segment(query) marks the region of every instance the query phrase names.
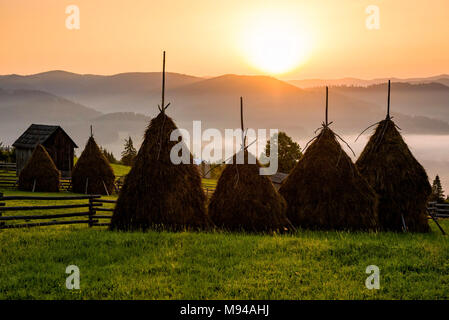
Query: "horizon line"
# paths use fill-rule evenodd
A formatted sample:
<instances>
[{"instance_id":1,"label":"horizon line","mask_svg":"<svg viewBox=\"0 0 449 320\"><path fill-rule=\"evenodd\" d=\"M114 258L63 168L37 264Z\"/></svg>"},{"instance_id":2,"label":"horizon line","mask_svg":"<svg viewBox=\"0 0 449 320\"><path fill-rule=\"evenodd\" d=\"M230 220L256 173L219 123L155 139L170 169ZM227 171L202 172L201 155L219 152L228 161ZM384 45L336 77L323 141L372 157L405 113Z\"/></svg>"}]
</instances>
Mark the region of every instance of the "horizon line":
<instances>
[{"instance_id":1,"label":"horizon line","mask_svg":"<svg viewBox=\"0 0 449 320\"><path fill-rule=\"evenodd\" d=\"M289 78L271 74L258 73L252 74L248 74L226 73L218 75L195 75L186 73L171 71L167 71L166 73L176 74L205 79L217 78L225 75L248 76L260 76L271 77L283 81L304 81L319 80L323 81L326 80L330 81L350 79L366 81L376 81L389 79L404 80L421 79L443 77L449 77L449 72L447 73L443 72L438 74L418 76L403 77L389 76L370 78L364 78L350 75L346 76L327 78L314 77L308 78ZM152 74L163 73L160 71L130 71L106 74L96 73L83 73L70 71L59 69L53 69L34 73L22 74L16 73L0 74L1 77L10 76L19 76L23 77L39 75L54 72L60 72L84 76L96 76L109 77L127 74Z\"/></svg>"}]
</instances>

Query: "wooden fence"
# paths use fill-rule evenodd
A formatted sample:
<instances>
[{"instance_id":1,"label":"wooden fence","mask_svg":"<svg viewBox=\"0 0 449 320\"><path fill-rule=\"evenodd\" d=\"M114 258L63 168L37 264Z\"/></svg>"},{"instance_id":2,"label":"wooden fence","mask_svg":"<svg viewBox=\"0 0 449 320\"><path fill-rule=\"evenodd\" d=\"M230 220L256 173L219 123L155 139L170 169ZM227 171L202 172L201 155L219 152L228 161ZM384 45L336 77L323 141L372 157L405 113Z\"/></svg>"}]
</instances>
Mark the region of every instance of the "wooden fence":
<instances>
[{"instance_id":1,"label":"wooden fence","mask_svg":"<svg viewBox=\"0 0 449 320\"><path fill-rule=\"evenodd\" d=\"M113 208L104 206L106 204L115 204L117 200L112 200L102 199L100 195L49 196L5 196L0 191L0 229L21 228L28 227L58 225L79 224L86 224L91 227L96 226L108 226L110 222L100 222L100 220L110 220L112 216ZM449 218L449 204L433 202L429 202L427 209L429 216L437 225L443 234L446 234L438 222L439 219ZM67 203L60 205L22 205L28 201L34 203L39 202L58 201ZM29 211L39 211L39 214L29 215L22 214L18 215L10 215L2 216L6 212L27 212ZM43 211L54 211L65 210L65 212L46 214L40 213ZM11 201L20 201L20 205L6 205ZM83 209L75 212L67 212L76 209ZM211 188L215 189L215 184L210 184ZM69 203L75 200L79 201L76 203ZM17 223L17 221L25 221L25 223ZM202 185L208 187L207 182ZM38 220L36 223L31 220ZM73 220L72 218L82 218Z\"/></svg>"},{"instance_id":2,"label":"wooden fence","mask_svg":"<svg viewBox=\"0 0 449 320\"><path fill-rule=\"evenodd\" d=\"M108 203L115 203L115 200L104 200L98 195L72 196L53 197L49 196L5 196L0 192L0 229L19 228L41 226L59 225L82 224L86 224L91 227L96 226L106 226L110 223L100 223L99 219L111 219L112 214L97 214L97 212L112 213L113 208L102 208L103 204ZM22 203L28 201L36 202L43 201L72 201L79 200L83 202L71 204L53 205L33 205L7 206L8 201L19 201ZM74 212L44 214L24 215L12 215L2 216L6 212L50 211L61 210L72 210L74 209L80 209L80 211ZM48 220L44 221L31 222L32 220ZM24 221L27 223L17 223L17 221ZM72 218L83 218L74 220Z\"/></svg>"},{"instance_id":3,"label":"wooden fence","mask_svg":"<svg viewBox=\"0 0 449 320\"><path fill-rule=\"evenodd\" d=\"M437 225L440 230L443 234L446 234L438 222L438 219L443 218L449 218L449 204L440 203L434 202L429 202L428 205L427 209L429 214L429 218L433 220Z\"/></svg>"},{"instance_id":4,"label":"wooden fence","mask_svg":"<svg viewBox=\"0 0 449 320\"><path fill-rule=\"evenodd\" d=\"M18 189L18 179L16 173L16 163L0 163L0 189ZM60 191L71 192L72 188L71 177L62 177L60 181ZM202 186L205 193L207 197L210 197L213 193L215 191L216 185L213 183L203 180ZM114 191L118 194L122 188L125 176L117 176L116 178Z\"/></svg>"},{"instance_id":5,"label":"wooden fence","mask_svg":"<svg viewBox=\"0 0 449 320\"><path fill-rule=\"evenodd\" d=\"M440 218L449 218L449 204L444 203L430 202L428 204L428 209L429 213L433 214L435 217Z\"/></svg>"},{"instance_id":6,"label":"wooden fence","mask_svg":"<svg viewBox=\"0 0 449 320\"><path fill-rule=\"evenodd\" d=\"M203 180L202 183L203 190L205 193L207 197L213 196L212 195L216 188L216 183L214 183L206 181ZM117 194L118 194L123 186L125 176L118 176L117 178L116 176L115 186L115 190Z\"/></svg>"},{"instance_id":7,"label":"wooden fence","mask_svg":"<svg viewBox=\"0 0 449 320\"><path fill-rule=\"evenodd\" d=\"M16 166L16 164L14 163L0 163L0 188L5 189L13 189L17 188Z\"/></svg>"}]
</instances>

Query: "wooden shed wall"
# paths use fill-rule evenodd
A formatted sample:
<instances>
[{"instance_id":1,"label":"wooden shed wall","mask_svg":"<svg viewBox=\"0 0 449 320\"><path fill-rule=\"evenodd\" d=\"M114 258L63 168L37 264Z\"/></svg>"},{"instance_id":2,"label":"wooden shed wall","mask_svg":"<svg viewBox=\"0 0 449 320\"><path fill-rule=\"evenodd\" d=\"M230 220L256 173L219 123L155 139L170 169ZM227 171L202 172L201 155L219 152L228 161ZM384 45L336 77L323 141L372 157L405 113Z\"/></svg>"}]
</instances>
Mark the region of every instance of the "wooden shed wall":
<instances>
[{"instance_id":1,"label":"wooden shed wall","mask_svg":"<svg viewBox=\"0 0 449 320\"><path fill-rule=\"evenodd\" d=\"M21 173L20 172L24 167L31 156L33 151L32 149L28 149L16 148L15 153L16 151L16 166L17 174Z\"/></svg>"}]
</instances>

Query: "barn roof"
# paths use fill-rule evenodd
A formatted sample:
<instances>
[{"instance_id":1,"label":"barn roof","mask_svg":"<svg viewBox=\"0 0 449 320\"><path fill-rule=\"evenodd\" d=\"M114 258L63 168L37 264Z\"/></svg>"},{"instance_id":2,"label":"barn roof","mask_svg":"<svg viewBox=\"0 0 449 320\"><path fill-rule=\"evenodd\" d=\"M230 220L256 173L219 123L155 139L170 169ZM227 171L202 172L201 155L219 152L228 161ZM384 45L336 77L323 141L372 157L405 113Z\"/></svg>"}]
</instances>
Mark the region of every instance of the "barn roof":
<instances>
[{"instance_id":1,"label":"barn roof","mask_svg":"<svg viewBox=\"0 0 449 320\"><path fill-rule=\"evenodd\" d=\"M278 184L282 184L283 180L288 176L288 174L280 172L278 172L275 174L270 176L271 179L273 183Z\"/></svg>"},{"instance_id":2,"label":"barn roof","mask_svg":"<svg viewBox=\"0 0 449 320\"><path fill-rule=\"evenodd\" d=\"M54 125L49 125L33 124L14 142L13 147L19 148L30 149L34 149L37 144L43 144L55 133L60 129L64 135L65 134L73 144L76 149L78 147L75 143L60 126Z\"/></svg>"}]
</instances>

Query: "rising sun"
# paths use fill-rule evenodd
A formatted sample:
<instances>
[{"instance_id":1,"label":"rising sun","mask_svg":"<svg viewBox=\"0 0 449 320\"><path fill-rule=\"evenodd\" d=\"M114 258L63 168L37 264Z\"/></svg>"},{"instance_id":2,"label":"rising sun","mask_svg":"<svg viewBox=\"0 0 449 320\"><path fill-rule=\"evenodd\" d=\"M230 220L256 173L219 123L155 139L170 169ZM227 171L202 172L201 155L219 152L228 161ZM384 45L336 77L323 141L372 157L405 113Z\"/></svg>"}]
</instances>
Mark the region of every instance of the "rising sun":
<instances>
[{"instance_id":1,"label":"rising sun","mask_svg":"<svg viewBox=\"0 0 449 320\"><path fill-rule=\"evenodd\" d=\"M271 13L263 13L255 16L248 22L243 34L243 45L246 57L250 64L259 69L270 74L282 74L293 70L305 62L311 50L311 43L310 38L303 27L295 20L287 14Z\"/></svg>"}]
</instances>

